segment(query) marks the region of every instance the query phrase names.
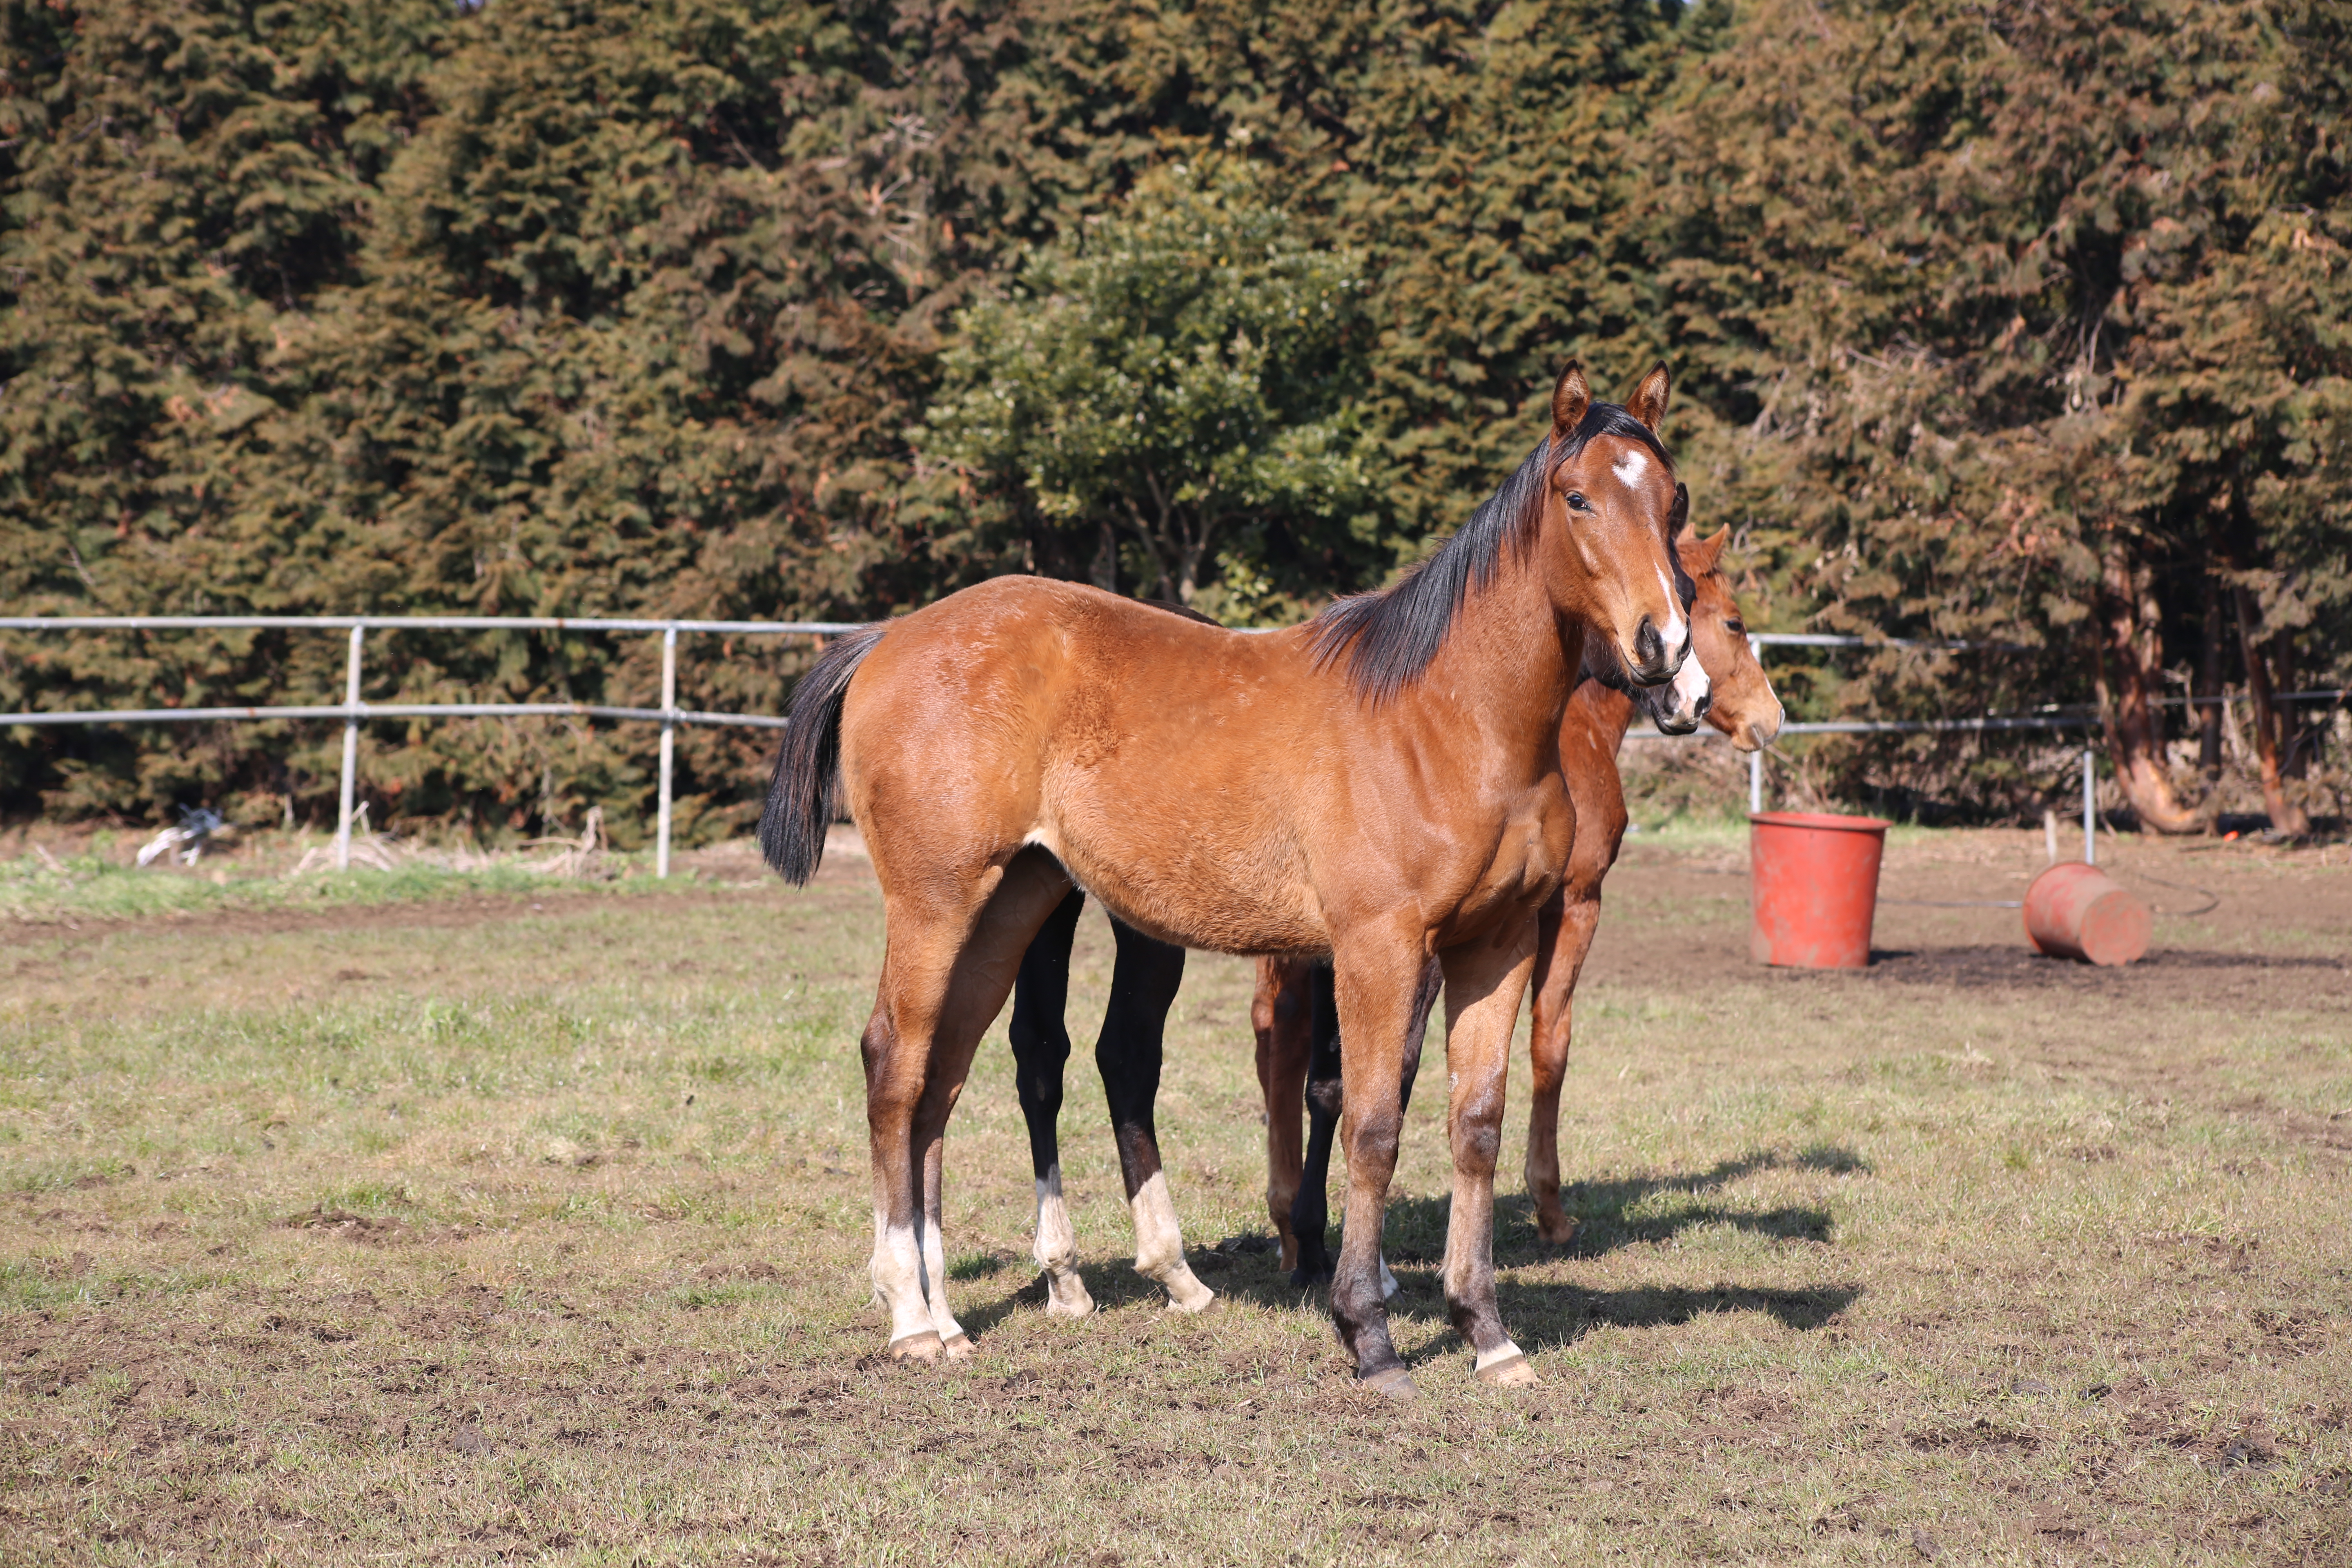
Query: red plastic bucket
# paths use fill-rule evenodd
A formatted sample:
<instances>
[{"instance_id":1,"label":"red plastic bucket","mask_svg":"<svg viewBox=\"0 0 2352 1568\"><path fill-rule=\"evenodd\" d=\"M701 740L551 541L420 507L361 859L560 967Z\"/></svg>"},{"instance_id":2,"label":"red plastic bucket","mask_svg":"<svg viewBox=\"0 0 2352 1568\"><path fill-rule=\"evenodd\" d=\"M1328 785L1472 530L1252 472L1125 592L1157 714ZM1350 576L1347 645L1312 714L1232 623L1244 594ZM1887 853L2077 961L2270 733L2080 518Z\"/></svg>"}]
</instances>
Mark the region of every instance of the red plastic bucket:
<instances>
[{"instance_id":1,"label":"red plastic bucket","mask_svg":"<svg viewBox=\"0 0 2352 1568\"><path fill-rule=\"evenodd\" d=\"M2031 883L2023 901L2023 919L2029 939L2041 952L2105 966L2127 964L2146 955L2152 935L2152 914L2137 899L2092 865L2064 863L2051 866Z\"/></svg>"},{"instance_id":2,"label":"red plastic bucket","mask_svg":"<svg viewBox=\"0 0 2352 1568\"><path fill-rule=\"evenodd\" d=\"M1885 832L1891 824L1882 819L1838 815L1777 812L1751 815L1752 907L1751 959L1770 965L1821 968L1860 968L1867 966Z\"/></svg>"}]
</instances>

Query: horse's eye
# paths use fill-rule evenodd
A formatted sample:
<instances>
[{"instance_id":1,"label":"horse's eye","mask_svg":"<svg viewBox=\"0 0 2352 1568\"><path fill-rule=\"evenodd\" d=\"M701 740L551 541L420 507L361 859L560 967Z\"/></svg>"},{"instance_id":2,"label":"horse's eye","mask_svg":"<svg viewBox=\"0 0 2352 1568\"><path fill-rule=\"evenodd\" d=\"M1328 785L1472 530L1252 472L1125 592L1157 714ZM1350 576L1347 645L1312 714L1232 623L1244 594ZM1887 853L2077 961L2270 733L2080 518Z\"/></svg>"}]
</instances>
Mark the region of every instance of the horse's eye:
<instances>
[{"instance_id":1,"label":"horse's eye","mask_svg":"<svg viewBox=\"0 0 2352 1568\"><path fill-rule=\"evenodd\" d=\"M1570 491L1566 499L1569 507L1577 510L1588 511L1591 510L1590 504L1581 492Z\"/></svg>"},{"instance_id":2,"label":"horse's eye","mask_svg":"<svg viewBox=\"0 0 2352 1568\"><path fill-rule=\"evenodd\" d=\"M1744 637L1747 632L1743 620L1734 617L1727 620L1725 624L1729 633L1737 637Z\"/></svg>"}]
</instances>

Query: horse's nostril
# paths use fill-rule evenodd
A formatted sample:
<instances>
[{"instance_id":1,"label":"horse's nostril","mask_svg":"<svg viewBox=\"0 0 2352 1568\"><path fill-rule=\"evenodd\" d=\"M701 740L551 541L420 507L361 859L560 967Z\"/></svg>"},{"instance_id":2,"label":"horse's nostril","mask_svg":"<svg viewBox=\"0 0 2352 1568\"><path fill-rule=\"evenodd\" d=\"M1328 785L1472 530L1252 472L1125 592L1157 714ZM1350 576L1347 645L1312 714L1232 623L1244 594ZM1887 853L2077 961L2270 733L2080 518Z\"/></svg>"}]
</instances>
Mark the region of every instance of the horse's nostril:
<instances>
[{"instance_id":1,"label":"horse's nostril","mask_svg":"<svg viewBox=\"0 0 2352 1568\"><path fill-rule=\"evenodd\" d=\"M1634 641L1634 652L1644 668L1653 669L1664 661L1664 648L1663 639L1653 621L1645 616L1638 628Z\"/></svg>"},{"instance_id":2,"label":"horse's nostril","mask_svg":"<svg viewBox=\"0 0 2352 1568\"><path fill-rule=\"evenodd\" d=\"M1697 700L1694 710L1696 715L1703 717L1710 711L1712 704L1711 693L1702 693Z\"/></svg>"}]
</instances>

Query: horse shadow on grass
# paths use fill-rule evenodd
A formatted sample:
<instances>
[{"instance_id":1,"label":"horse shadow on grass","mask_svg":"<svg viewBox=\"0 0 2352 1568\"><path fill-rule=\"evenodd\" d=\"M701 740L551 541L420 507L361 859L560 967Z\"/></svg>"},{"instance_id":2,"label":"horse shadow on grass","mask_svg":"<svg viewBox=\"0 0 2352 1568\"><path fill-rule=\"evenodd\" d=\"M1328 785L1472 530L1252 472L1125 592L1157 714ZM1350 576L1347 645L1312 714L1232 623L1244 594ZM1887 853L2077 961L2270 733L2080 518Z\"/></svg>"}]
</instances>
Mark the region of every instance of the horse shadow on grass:
<instances>
[{"instance_id":1,"label":"horse shadow on grass","mask_svg":"<svg viewBox=\"0 0 2352 1568\"><path fill-rule=\"evenodd\" d=\"M1714 1194L1748 1176L1769 1170L1796 1168L1845 1173L1870 1170L1863 1157L1840 1146L1818 1143L1793 1153L1769 1150L1754 1151L1695 1173L1647 1173L1614 1179L1562 1183L1561 1205L1578 1227L1570 1241L1558 1246L1543 1241L1535 1227L1533 1201L1525 1194L1498 1193L1496 1203L1495 1258L1499 1268L1561 1258L1593 1258L1627 1246L1670 1242L1686 1229L1720 1225L1787 1241L1827 1243L1832 1223L1829 1211L1816 1205L1785 1205L1766 1208L1719 1201ZM1395 1200L1390 1205L1383 1238L1391 1262L1434 1262L1442 1258L1451 1199L1441 1197Z\"/></svg>"},{"instance_id":2,"label":"horse shadow on grass","mask_svg":"<svg viewBox=\"0 0 2352 1568\"><path fill-rule=\"evenodd\" d=\"M1564 1247L1544 1243L1535 1229L1532 1201L1523 1194L1497 1194L1494 1259L1499 1270L1557 1259L1596 1258L1628 1245L1665 1242L1690 1227L1722 1224L1794 1243L1827 1244L1832 1221L1827 1210L1808 1204L1759 1208L1717 1201L1708 1195L1762 1170L1793 1167L1843 1173L1869 1170L1861 1157L1841 1147L1818 1143L1796 1153L1757 1151L1696 1173L1667 1173L1563 1184L1563 1207L1580 1222L1577 1236ZM1762 1311L1799 1331L1818 1329L1834 1319L1863 1293L1859 1286L1839 1283L1792 1289L1641 1286L1613 1291L1505 1279L1497 1280L1498 1304L1520 1342L1530 1350L1559 1348L1600 1327L1673 1327L1715 1312ZM1392 1198L1383 1230L1384 1252L1402 1289L1390 1307L1396 1315L1445 1317L1439 1269L1451 1200L1441 1196ZM1328 1282L1296 1287L1280 1265L1272 1236L1262 1232L1186 1249L1201 1279L1222 1296L1278 1309L1328 1310ZM1160 1288L1118 1259L1082 1264L1081 1276L1098 1308L1110 1309L1163 1300ZM979 1333L1017 1312L1043 1310L1043 1279L958 1314L969 1329ZM951 1270L951 1279L991 1278L1026 1270L1027 1259L1006 1258ZM1422 1358L1447 1353L1452 1337L1443 1336Z\"/></svg>"}]
</instances>

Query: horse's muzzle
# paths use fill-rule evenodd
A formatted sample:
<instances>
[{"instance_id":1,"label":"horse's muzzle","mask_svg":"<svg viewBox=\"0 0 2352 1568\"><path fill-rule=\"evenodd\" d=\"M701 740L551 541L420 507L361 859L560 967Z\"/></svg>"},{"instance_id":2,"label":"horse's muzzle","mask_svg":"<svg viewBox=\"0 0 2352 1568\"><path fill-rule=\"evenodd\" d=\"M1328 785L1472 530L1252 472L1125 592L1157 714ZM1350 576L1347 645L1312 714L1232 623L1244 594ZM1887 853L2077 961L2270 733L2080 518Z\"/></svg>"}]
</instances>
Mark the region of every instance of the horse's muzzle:
<instances>
[{"instance_id":1,"label":"horse's muzzle","mask_svg":"<svg viewBox=\"0 0 2352 1568\"><path fill-rule=\"evenodd\" d=\"M1629 668L1630 677L1636 684L1649 686L1661 684L1675 678L1687 651L1687 642L1681 652L1670 648L1652 618L1644 616L1633 640L1633 657Z\"/></svg>"}]
</instances>

